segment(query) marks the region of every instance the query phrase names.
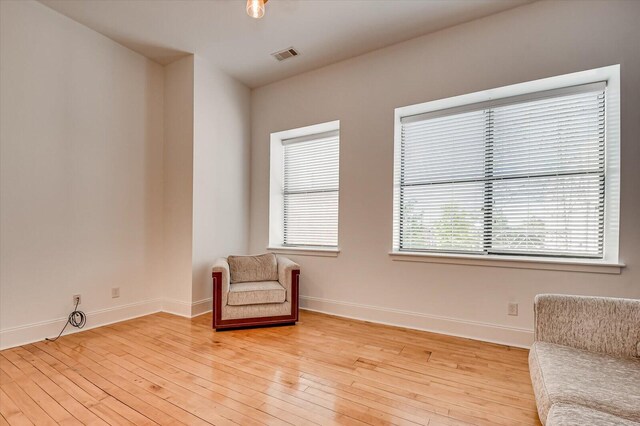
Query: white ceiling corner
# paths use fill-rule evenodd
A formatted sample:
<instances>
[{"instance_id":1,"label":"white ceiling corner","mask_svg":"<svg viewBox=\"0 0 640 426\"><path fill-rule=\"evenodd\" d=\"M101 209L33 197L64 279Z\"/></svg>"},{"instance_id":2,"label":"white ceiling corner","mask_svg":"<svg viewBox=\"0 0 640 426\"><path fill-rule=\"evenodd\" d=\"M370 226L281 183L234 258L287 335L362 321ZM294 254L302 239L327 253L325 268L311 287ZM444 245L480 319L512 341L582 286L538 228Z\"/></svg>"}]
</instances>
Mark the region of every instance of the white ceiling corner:
<instances>
[{"instance_id":1,"label":"white ceiling corner","mask_svg":"<svg viewBox=\"0 0 640 426\"><path fill-rule=\"evenodd\" d=\"M245 15L245 0L39 0L44 4L161 64L166 64L186 54L193 53L201 56L227 73L252 88L454 25L509 9L527 3L532 0L269 0L264 18L256 20ZM292 46L301 52L301 56L282 62L277 61L269 54Z\"/></svg>"}]
</instances>

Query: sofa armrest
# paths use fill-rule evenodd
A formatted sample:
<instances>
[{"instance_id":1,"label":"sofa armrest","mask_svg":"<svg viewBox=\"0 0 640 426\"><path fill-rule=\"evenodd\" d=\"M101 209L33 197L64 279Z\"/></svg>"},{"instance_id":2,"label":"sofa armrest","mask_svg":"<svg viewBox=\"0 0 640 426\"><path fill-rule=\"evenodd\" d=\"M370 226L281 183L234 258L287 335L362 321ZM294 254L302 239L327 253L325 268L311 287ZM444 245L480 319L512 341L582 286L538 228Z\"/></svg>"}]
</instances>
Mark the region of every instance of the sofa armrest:
<instances>
[{"instance_id":1,"label":"sofa armrest","mask_svg":"<svg viewBox=\"0 0 640 426\"><path fill-rule=\"evenodd\" d=\"M293 276L292 271L300 271L300 266L291 260L285 257L281 256L277 256L278 276L279 283L285 288L286 292L286 300L291 301L292 290L292 286L299 283L293 283Z\"/></svg>"},{"instance_id":2,"label":"sofa armrest","mask_svg":"<svg viewBox=\"0 0 640 426\"><path fill-rule=\"evenodd\" d=\"M215 262L212 268L213 284L213 293L215 298L217 284L218 285L221 286L221 298L219 306L221 307L227 305L227 302L230 285L230 270L229 265L226 258L218 258ZM219 302L214 300L214 304Z\"/></svg>"},{"instance_id":3,"label":"sofa armrest","mask_svg":"<svg viewBox=\"0 0 640 426\"><path fill-rule=\"evenodd\" d=\"M586 350L620 356L636 357L640 356L640 300L630 299L561 295L544 294L536 296L534 305L535 321L535 340L558 344Z\"/></svg>"}]
</instances>

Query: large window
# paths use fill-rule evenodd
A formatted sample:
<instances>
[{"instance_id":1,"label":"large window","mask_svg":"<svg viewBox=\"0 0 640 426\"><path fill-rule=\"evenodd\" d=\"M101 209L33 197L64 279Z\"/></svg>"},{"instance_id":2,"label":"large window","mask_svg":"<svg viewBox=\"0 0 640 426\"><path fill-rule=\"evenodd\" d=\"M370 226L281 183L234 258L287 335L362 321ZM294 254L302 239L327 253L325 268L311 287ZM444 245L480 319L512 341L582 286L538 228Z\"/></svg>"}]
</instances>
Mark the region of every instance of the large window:
<instances>
[{"instance_id":1,"label":"large window","mask_svg":"<svg viewBox=\"0 0 640 426\"><path fill-rule=\"evenodd\" d=\"M611 221L606 220L607 190L618 191L607 184L607 85L605 80L478 102L399 117L399 144L396 148L394 248L397 252L432 252L480 255L500 255L604 259L606 231Z\"/></svg>"},{"instance_id":2,"label":"large window","mask_svg":"<svg viewBox=\"0 0 640 426\"><path fill-rule=\"evenodd\" d=\"M335 122L317 126L279 133L272 137L271 162L271 219L270 246L286 248L316 248L335 249L338 245L339 161L339 131Z\"/></svg>"}]
</instances>

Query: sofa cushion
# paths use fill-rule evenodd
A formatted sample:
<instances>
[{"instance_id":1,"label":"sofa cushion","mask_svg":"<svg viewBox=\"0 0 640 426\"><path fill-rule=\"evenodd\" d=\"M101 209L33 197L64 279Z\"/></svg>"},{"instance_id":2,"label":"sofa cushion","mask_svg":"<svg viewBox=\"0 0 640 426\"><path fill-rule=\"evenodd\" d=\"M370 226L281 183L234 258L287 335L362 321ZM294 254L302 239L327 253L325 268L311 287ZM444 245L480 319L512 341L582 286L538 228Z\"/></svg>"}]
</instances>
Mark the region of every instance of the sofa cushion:
<instances>
[{"instance_id":1,"label":"sofa cushion","mask_svg":"<svg viewBox=\"0 0 640 426\"><path fill-rule=\"evenodd\" d=\"M230 289L227 301L228 305L236 306L260 304L279 303L285 302L286 298L286 290L276 281L259 281L255 282L250 282L234 283L230 285Z\"/></svg>"},{"instance_id":2,"label":"sofa cushion","mask_svg":"<svg viewBox=\"0 0 640 426\"><path fill-rule=\"evenodd\" d=\"M532 346L529 356L529 363L540 419L545 425L549 411L554 404L563 403L584 406L637 422L640 421L640 394L639 390L640 376L640 358L619 358L604 354L538 341Z\"/></svg>"},{"instance_id":3,"label":"sofa cushion","mask_svg":"<svg viewBox=\"0 0 640 426\"><path fill-rule=\"evenodd\" d=\"M606 426L640 426L640 423L618 417L614 415L582 406L567 404L554 404L550 410L547 419L546 426L585 426L589 425Z\"/></svg>"},{"instance_id":4,"label":"sofa cushion","mask_svg":"<svg viewBox=\"0 0 640 426\"><path fill-rule=\"evenodd\" d=\"M229 266L231 283L259 281L277 281L278 277L277 260L275 255L271 253L253 256L229 256L227 259Z\"/></svg>"}]
</instances>

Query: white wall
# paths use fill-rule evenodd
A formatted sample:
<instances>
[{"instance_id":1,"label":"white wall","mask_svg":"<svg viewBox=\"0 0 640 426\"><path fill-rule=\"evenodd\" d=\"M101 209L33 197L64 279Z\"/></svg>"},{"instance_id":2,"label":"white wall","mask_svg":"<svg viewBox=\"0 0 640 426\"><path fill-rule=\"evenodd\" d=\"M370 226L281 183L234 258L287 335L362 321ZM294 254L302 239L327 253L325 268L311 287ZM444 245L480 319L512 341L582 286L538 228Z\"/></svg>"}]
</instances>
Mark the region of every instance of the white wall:
<instances>
[{"instance_id":1,"label":"white wall","mask_svg":"<svg viewBox=\"0 0 640 426\"><path fill-rule=\"evenodd\" d=\"M250 115L250 89L193 55L162 67L36 2L1 2L1 190L1 215L0 348L57 335L71 310L73 294L82 294L81 309L88 313L88 327L160 310L191 316L211 309L211 265L217 256L246 253L248 242ZM111 287L120 287L120 298L111 299Z\"/></svg>"},{"instance_id":2,"label":"white wall","mask_svg":"<svg viewBox=\"0 0 640 426\"><path fill-rule=\"evenodd\" d=\"M165 95L164 110L164 204L163 208L164 220L164 257L163 266L164 278L163 305L167 311L185 315L190 312L192 300L191 287L192 283L193 173L194 101L194 58L192 54L164 67L164 91Z\"/></svg>"},{"instance_id":3,"label":"white wall","mask_svg":"<svg viewBox=\"0 0 640 426\"><path fill-rule=\"evenodd\" d=\"M72 294L82 294L81 308L89 314L88 326L159 310L163 236L163 151L163 72L162 67L36 2L24 1L1 1L0 6L0 170L0 347L8 346L38 339L58 333L72 308ZM111 299L111 287L120 287L120 298Z\"/></svg>"},{"instance_id":4,"label":"white wall","mask_svg":"<svg viewBox=\"0 0 640 426\"><path fill-rule=\"evenodd\" d=\"M250 129L250 89L217 69L200 57L191 55L165 67L164 156L165 289L163 295L163 310L180 315L193 316L211 310L212 298L211 266L217 257L235 253L244 254L248 245L249 165Z\"/></svg>"},{"instance_id":5,"label":"white wall","mask_svg":"<svg viewBox=\"0 0 640 426\"><path fill-rule=\"evenodd\" d=\"M252 135L250 248L254 252L264 252L268 242L269 134L273 132L339 119L341 123L340 229L339 244L342 250L338 257L290 256L302 265L301 285L302 305L323 311L525 346L531 339L533 297L539 293L551 292L640 298L640 166L640 57L638 45L640 38L640 2L599 1L586 3L542 1L428 35L253 90L252 95ZM618 275L392 261L388 254L392 246L392 203L394 108L617 63L621 64L622 177L620 254L627 267ZM512 317L506 315L508 301L520 303L520 316Z\"/></svg>"},{"instance_id":6,"label":"white wall","mask_svg":"<svg viewBox=\"0 0 640 426\"><path fill-rule=\"evenodd\" d=\"M216 257L246 253L248 245L249 206L250 89L216 69L200 57L195 56L194 93L193 186L192 310L190 314L194 315L211 309L212 287L211 266Z\"/></svg>"}]
</instances>

